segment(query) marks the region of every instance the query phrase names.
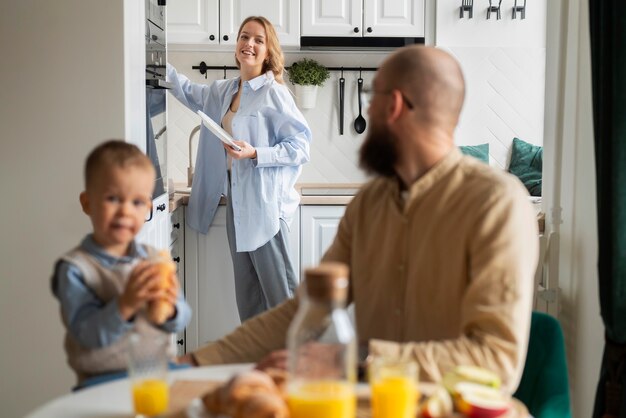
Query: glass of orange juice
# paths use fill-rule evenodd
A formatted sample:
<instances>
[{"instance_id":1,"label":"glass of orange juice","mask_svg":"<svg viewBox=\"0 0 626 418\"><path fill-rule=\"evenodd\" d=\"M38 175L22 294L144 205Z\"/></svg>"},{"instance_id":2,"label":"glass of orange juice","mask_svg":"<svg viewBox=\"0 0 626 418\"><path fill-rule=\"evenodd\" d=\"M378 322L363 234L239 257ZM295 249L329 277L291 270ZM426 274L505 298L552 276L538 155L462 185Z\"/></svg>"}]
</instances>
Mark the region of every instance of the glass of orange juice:
<instances>
[{"instance_id":1,"label":"glass of orange juice","mask_svg":"<svg viewBox=\"0 0 626 418\"><path fill-rule=\"evenodd\" d=\"M159 335L151 331L150 335L132 333L129 339L128 356L128 366L134 410L136 418L157 417L165 413L168 409L169 397L169 389L167 379L167 353L170 342L167 334Z\"/></svg>"},{"instance_id":2,"label":"glass of orange juice","mask_svg":"<svg viewBox=\"0 0 626 418\"><path fill-rule=\"evenodd\" d=\"M369 369L371 392L371 402L372 418L414 418L416 414L417 403L419 395L418 376L418 364L412 360L403 360L379 358L373 361Z\"/></svg>"},{"instance_id":3,"label":"glass of orange juice","mask_svg":"<svg viewBox=\"0 0 626 418\"><path fill-rule=\"evenodd\" d=\"M354 418L356 413L356 398L354 385L346 381L334 380L309 380L301 382L294 382L290 384L288 396L287 400L291 418Z\"/></svg>"}]
</instances>

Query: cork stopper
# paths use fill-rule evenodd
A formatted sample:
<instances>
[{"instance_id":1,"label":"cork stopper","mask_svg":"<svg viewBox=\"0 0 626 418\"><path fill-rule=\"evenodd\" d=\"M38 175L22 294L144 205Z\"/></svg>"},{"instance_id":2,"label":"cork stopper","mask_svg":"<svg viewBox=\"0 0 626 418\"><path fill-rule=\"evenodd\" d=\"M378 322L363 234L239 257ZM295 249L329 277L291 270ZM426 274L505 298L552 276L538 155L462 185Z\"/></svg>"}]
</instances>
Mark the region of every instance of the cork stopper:
<instances>
[{"instance_id":1,"label":"cork stopper","mask_svg":"<svg viewBox=\"0 0 626 418\"><path fill-rule=\"evenodd\" d=\"M337 262L322 262L319 266L305 270L305 284L308 297L315 300L322 301L345 302L348 294L348 276L349 270L347 265Z\"/></svg>"}]
</instances>

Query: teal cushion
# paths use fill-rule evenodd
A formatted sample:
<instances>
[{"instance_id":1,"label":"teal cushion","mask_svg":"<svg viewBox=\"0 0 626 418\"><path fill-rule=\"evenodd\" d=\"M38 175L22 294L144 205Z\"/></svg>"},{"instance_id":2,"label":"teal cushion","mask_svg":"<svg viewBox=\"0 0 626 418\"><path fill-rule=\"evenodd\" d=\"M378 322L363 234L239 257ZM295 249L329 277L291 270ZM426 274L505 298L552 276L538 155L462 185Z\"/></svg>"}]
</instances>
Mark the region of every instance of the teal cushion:
<instances>
[{"instance_id":1,"label":"teal cushion","mask_svg":"<svg viewBox=\"0 0 626 418\"><path fill-rule=\"evenodd\" d=\"M471 156L489 165L489 143L477 145L471 146L472 145L464 146L458 146L463 154Z\"/></svg>"},{"instance_id":2,"label":"teal cushion","mask_svg":"<svg viewBox=\"0 0 626 418\"><path fill-rule=\"evenodd\" d=\"M542 170L543 148L526 142L518 138L514 138L512 147L511 158L508 171L518 177L528 190L531 196L541 196L542 182Z\"/></svg>"}]
</instances>

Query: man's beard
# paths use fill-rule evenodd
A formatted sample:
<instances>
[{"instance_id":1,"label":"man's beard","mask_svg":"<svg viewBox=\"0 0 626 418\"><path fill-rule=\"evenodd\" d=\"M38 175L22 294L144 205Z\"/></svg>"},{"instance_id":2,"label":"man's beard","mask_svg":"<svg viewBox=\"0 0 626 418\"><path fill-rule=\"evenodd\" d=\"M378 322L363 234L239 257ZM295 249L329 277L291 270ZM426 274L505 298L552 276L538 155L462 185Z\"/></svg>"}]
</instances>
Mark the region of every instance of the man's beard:
<instances>
[{"instance_id":1,"label":"man's beard","mask_svg":"<svg viewBox=\"0 0 626 418\"><path fill-rule=\"evenodd\" d=\"M396 148L398 143L397 137L385 126L377 126L371 122L367 136L362 145L359 152L359 166L369 174L375 174L387 177L394 177L396 174L394 167L397 165L398 157Z\"/></svg>"}]
</instances>

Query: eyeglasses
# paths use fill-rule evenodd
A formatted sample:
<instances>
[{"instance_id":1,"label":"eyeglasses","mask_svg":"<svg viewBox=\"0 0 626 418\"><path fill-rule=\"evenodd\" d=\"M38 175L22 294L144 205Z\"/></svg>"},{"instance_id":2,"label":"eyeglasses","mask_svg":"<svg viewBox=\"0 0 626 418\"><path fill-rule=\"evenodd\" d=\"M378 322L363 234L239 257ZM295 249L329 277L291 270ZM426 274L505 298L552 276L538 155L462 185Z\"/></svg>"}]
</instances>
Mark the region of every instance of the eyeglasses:
<instances>
[{"instance_id":1,"label":"eyeglasses","mask_svg":"<svg viewBox=\"0 0 626 418\"><path fill-rule=\"evenodd\" d=\"M368 107L370 104L375 94L387 95L392 93L394 89L387 91L377 91L370 88L362 88L361 93L361 99L363 106ZM411 102L405 95L404 93L400 91L403 100L407 107L411 110L415 107Z\"/></svg>"}]
</instances>

